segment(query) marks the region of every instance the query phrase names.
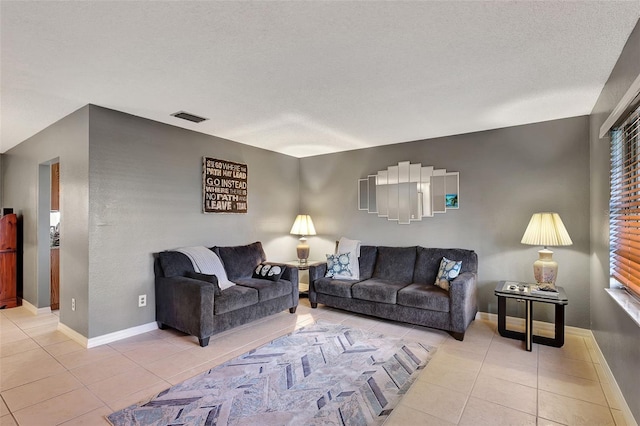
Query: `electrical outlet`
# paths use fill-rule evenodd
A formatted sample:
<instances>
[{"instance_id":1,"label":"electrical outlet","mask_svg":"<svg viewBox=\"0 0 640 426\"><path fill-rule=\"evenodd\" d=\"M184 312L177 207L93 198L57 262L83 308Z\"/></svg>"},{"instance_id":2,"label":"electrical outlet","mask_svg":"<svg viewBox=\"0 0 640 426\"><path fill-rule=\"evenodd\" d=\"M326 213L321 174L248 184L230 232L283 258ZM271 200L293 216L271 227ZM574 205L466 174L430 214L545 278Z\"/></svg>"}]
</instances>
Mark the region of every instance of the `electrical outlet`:
<instances>
[{"instance_id":1,"label":"electrical outlet","mask_svg":"<svg viewBox=\"0 0 640 426\"><path fill-rule=\"evenodd\" d=\"M76 310L76 300L77 299L73 298L71 300L71 310L74 311Z\"/></svg>"},{"instance_id":2,"label":"electrical outlet","mask_svg":"<svg viewBox=\"0 0 640 426\"><path fill-rule=\"evenodd\" d=\"M146 306L146 294L144 295L139 295L138 302L138 307L142 307Z\"/></svg>"}]
</instances>

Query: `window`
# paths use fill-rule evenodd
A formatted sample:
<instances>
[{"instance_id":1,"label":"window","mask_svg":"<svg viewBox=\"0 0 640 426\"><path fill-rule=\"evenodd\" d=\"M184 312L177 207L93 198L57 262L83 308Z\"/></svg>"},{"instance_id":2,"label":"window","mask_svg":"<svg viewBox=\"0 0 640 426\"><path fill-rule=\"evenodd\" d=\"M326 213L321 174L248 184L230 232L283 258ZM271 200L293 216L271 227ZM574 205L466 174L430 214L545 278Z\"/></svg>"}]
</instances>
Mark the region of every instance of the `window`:
<instances>
[{"instance_id":1,"label":"window","mask_svg":"<svg viewBox=\"0 0 640 426\"><path fill-rule=\"evenodd\" d=\"M609 220L610 234L610 275L634 294L640 297L640 107L637 107L625 118L621 125L617 126L612 130L611 137L610 204L610 216Z\"/></svg>"}]
</instances>

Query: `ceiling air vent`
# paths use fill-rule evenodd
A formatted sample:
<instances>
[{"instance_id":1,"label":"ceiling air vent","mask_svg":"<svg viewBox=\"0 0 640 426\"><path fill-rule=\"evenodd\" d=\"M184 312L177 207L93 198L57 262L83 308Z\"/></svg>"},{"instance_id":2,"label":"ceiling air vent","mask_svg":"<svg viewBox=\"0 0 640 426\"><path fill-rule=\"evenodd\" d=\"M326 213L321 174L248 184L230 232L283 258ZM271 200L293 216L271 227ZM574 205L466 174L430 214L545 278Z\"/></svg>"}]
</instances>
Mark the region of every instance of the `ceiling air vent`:
<instances>
[{"instance_id":1,"label":"ceiling air vent","mask_svg":"<svg viewBox=\"0 0 640 426\"><path fill-rule=\"evenodd\" d=\"M189 121L196 123L199 123L209 119L202 117L182 111L170 115L175 117Z\"/></svg>"}]
</instances>

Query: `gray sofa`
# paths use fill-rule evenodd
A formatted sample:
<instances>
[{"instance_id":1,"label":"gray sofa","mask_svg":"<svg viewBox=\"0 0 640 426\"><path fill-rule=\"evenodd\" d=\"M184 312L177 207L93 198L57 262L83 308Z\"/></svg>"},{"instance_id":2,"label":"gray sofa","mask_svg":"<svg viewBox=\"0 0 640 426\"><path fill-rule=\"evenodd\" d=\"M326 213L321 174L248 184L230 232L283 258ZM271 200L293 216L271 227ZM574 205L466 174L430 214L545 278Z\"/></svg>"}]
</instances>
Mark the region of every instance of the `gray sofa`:
<instances>
[{"instance_id":1,"label":"gray sofa","mask_svg":"<svg viewBox=\"0 0 640 426\"><path fill-rule=\"evenodd\" d=\"M328 264L324 263L309 266L309 299L312 308L316 308L318 303L354 312L448 331L456 340L463 340L465 331L477 313L477 255L474 251L462 249L447 249L416 247L392 247L360 246L359 268L360 276L359 281L335 279L325 276ZM442 257L463 262L458 277L451 281L449 291L444 290L434 284Z\"/></svg>"},{"instance_id":2,"label":"gray sofa","mask_svg":"<svg viewBox=\"0 0 640 426\"><path fill-rule=\"evenodd\" d=\"M298 268L286 268L278 281L251 277L258 265L267 261L260 241L246 246L220 247L211 247L222 262L228 279L237 284L220 292L215 278L210 282L188 277L195 273L191 260L183 253L176 251L166 251L156 254L154 265L155 279L156 319L160 328L168 326L197 337L201 346L208 346L210 336L239 325L288 309L291 313L295 313L299 301L298 288Z\"/></svg>"}]
</instances>

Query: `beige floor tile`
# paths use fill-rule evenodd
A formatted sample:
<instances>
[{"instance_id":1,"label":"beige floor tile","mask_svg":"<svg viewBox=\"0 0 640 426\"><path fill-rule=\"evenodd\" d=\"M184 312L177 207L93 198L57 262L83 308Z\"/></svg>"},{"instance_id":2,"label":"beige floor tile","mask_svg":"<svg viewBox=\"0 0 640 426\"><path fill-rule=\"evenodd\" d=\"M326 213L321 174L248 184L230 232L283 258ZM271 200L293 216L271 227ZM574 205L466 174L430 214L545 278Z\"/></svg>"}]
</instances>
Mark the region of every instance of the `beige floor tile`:
<instances>
[{"instance_id":1,"label":"beige floor tile","mask_svg":"<svg viewBox=\"0 0 640 426\"><path fill-rule=\"evenodd\" d=\"M403 405L433 416L451 423L457 424L462 414L463 410L469 396L465 394L423 381L416 381L402 399Z\"/></svg>"},{"instance_id":2,"label":"beige floor tile","mask_svg":"<svg viewBox=\"0 0 640 426\"><path fill-rule=\"evenodd\" d=\"M418 425L441 426L454 426L455 424L419 411L404 405L401 402L393 411L389 418L385 421L384 426L399 426Z\"/></svg>"},{"instance_id":3,"label":"beige floor tile","mask_svg":"<svg viewBox=\"0 0 640 426\"><path fill-rule=\"evenodd\" d=\"M221 364L227 360L226 357L224 359L220 359L219 362L215 361L215 360L207 362L179 373L166 379L166 381L172 385L172 386L181 383L186 380L208 371L209 370Z\"/></svg>"},{"instance_id":4,"label":"beige floor tile","mask_svg":"<svg viewBox=\"0 0 640 426\"><path fill-rule=\"evenodd\" d=\"M497 336L491 343L486 357L487 359L497 363L502 362L516 362L522 365L533 366L537 367L538 363L538 351L539 345L534 344L530 352L525 350L523 341Z\"/></svg>"},{"instance_id":5,"label":"beige floor tile","mask_svg":"<svg viewBox=\"0 0 640 426\"><path fill-rule=\"evenodd\" d=\"M127 358L143 366L184 350L186 348L171 343L170 341L164 340L159 340L155 340L137 348L123 353Z\"/></svg>"},{"instance_id":6,"label":"beige floor tile","mask_svg":"<svg viewBox=\"0 0 640 426\"><path fill-rule=\"evenodd\" d=\"M447 340L443 341L442 346L449 348L459 349L464 351L477 353L482 355L486 354L490 346L491 339L486 339L478 338L474 339L465 337L464 341L459 341L452 338Z\"/></svg>"},{"instance_id":7,"label":"beige floor tile","mask_svg":"<svg viewBox=\"0 0 640 426\"><path fill-rule=\"evenodd\" d=\"M409 331L405 336L405 338L421 342L429 345L438 346L442 344L446 339L452 338L445 332L441 331L424 327L420 327L416 326Z\"/></svg>"},{"instance_id":8,"label":"beige floor tile","mask_svg":"<svg viewBox=\"0 0 640 426\"><path fill-rule=\"evenodd\" d=\"M26 426L33 425L37 426L48 425L55 425L70 420L94 410L104 405L101 401L85 388L80 388L67 393L15 412L14 414L18 422L22 426Z\"/></svg>"},{"instance_id":9,"label":"beige floor tile","mask_svg":"<svg viewBox=\"0 0 640 426\"><path fill-rule=\"evenodd\" d=\"M10 413L8 408L3 398L0 398L0 417L3 416L4 416Z\"/></svg>"},{"instance_id":10,"label":"beige floor tile","mask_svg":"<svg viewBox=\"0 0 640 426\"><path fill-rule=\"evenodd\" d=\"M61 355L68 354L74 352L83 351L87 349L73 340L67 340L65 341L59 342L51 344L44 346L44 349L53 356L56 357Z\"/></svg>"},{"instance_id":11,"label":"beige floor tile","mask_svg":"<svg viewBox=\"0 0 640 426\"><path fill-rule=\"evenodd\" d=\"M50 314L42 314L40 315L35 315L28 317L21 318L14 320L14 323L23 330L31 329L37 327L48 326L52 326L57 327L59 320L57 316Z\"/></svg>"},{"instance_id":12,"label":"beige floor tile","mask_svg":"<svg viewBox=\"0 0 640 426\"><path fill-rule=\"evenodd\" d=\"M484 355L473 352L469 352L458 348L443 346L439 346L430 363L434 363L434 365L440 365L457 369L474 372L479 372L484 359Z\"/></svg>"},{"instance_id":13,"label":"beige floor tile","mask_svg":"<svg viewBox=\"0 0 640 426\"><path fill-rule=\"evenodd\" d=\"M596 349L590 348L588 348L589 355L591 360L594 364L600 364L601 360L599 353Z\"/></svg>"},{"instance_id":14,"label":"beige floor tile","mask_svg":"<svg viewBox=\"0 0 640 426\"><path fill-rule=\"evenodd\" d=\"M186 350L177 353L144 366L148 370L163 379L165 379L202 364L209 359L202 352L202 348L197 347L192 350Z\"/></svg>"},{"instance_id":15,"label":"beige floor tile","mask_svg":"<svg viewBox=\"0 0 640 426\"><path fill-rule=\"evenodd\" d=\"M24 408L82 387L82 384L70 373L66 371L58 374L39 380L2 392L2 396L10 410L14 412Z\"/></svg>"},{"instance_id":16,"label":"beige floor tile","mask_svg":"<svg viewBox=\"0 0 640 426\"><path fill-rule=\"evenodd\" d=\"M8 414L7 415L1 416L0 417L0 426L17 426L17 424L15 421L15 420L12 415Z\"/></svg>"},{"instance_id":17,"label":"beige floor tile","mask_svg":"<svg viewBox=\"0 0 640 426\"><path fill-rule=\"evenodd\" d=\"M56 358L64 366L69 369L92 363L102 359L117 355L119 353L108 345L104 345L93 348L57 355Z\"/></svg>"},{"instance_id":18,"label":"beige floor tile","mask_svg":"<svg viewBox=\"0 0 640 426\"><path fill-rule=\"evenodd\" d=\"M476 398L491 402L530 414L535 416L537 411L537 389L502 379L489 376L481 373L478 378L472 391L471 395Z\"/></svg>"},{"instance_id":19,"label":"beige floor tile","mask_svg":"<svg viewBox=\"0 0 640 426\"><path fill-rule=\"evenodd\" d=\"M70 370L72 374L80 380L85 386L131 370L140 366L128 358L121 354L117 354L107 358L100 359L96 361Z\"/></svg>"},{"instance_id":20,"label":"beige floor tile","mask_svg":"<svg viewBox=\"0 0 640 426\"><path fill-rule=\"evenodd\" d=\"M2 371L0 378L0 391L3 391L64 372L65 368L57 361L41 348L38 348L0 359L0 371Z\"/></svg>"},{"instance_id":21,"label":"beige floor tile","mask_svg":"<svg viewBox=\"0 0 640 426\"><path fill-rule=\"evenodd\" d=\"M66 341L71 340L67 335L59 331L55 328L51 328L47 327L42 327L25 330L36 342L42 346L46 346L57 343Z\"/></svg>"},{"instance_id":22,"label":"beige floor tile","mask_svg":"<svg viewBox=\"0 0 640 426\"><path fill-rule=\"evenodd\" d=\"M476 380L478 373L474 371L466 370L450 367L443 363L434 365L433 366L430 362L418 378L419 381L424 381L466 394L470 394Z\"/></svg>"},{"instance_id":23,"label":"beige floor tile","mask_svg":"<svg viewBox=\"0 0 640 426\"><path fill-rule=\"evenodd\" d=\"M516 383L535 388L537 388L538 382L538 369L535 365L521 364L516 361L503 361L497 362L494 358L485 360L481 368L480 373L493 377L499 378Z\"/></svg>"},{"instance_id":24,"label":"beige floor tile","mask_svg":"<svg viewBox=\"0 0 640 426\"><path fill-rule=\"evenodd\" d=\"M586 426L599 425L613 425L615 424L609 408L599 405L539 390L538 393L538 416L542 418L550 420L567 425L582 425Z\"/></svg>"},{"instance_id":25,"label":"beige floor tile","mask_svg":"<svg viewBox=\"0 0 640 426\"><path fill-rule=\"evenodd\" d=\"M551 373L539 371L539 384L538 388L543 391L549 392L601 405L607 407L608 405L603 391L599 382L568 375L555 373Z\"/></svg>"},{"instance_id":26,"label":"beige floor tile","mask_svg":"<svg viewBox=\"0 0 640 426\"><path fill-rule=\"evenodd\" d=\"M551 420L540 418L542 417L538 417L537 420L537 425L540 426L564 426L563 424L551 421Z\"/></svg>"},{"instance_id":27,"label":"beige floor tile","mask_svg":"<svg viewBox=\"0 0 640 426\"><path fill-rule=\"evenodd\" d=\"M546 358L553 359L562 358L566 358L591 362L591 357L583 338L578 336L569 335L565 335L565 343L561 348L557 348L540 344L540 359Z\"/></svg>"},{"instance_id":28,"label":"beige floor tile","mask_svg":"<svg viewBox=\"0 0 640 426\"><path fill-rule=\"evenodd\" d=\"M26 339L29 339L29 336L20 329L13 329L8 331L0 333L0 344L5 345L14 342Z\"/></svg>"},{"instance_id":29,"label":"beige floor tile","mask_svg":"<svg viewBox=\"0 0 640 426\"><path fill-rule=\"evenodd\" d=\"M113 401L108 404L109 408L113 412L123 409L131 405L136 404L150 400L153 397L163 391L171 387L169 383L162 381L163 382L158 382L152 385Z\"/></svg>"},{"instance_id":30,"label":"beige floor tile","mask_svg":"<svg viewBox=\"0 0 640 426\"><path fill-rule=\"evenodd\" d=\"M0 344L0 357L5 357L9 356L30 350L39 348L39 345L32 339L27 337L27 338L16 341L6 343L2 342Z\"/></svg>"},{"instance_id":31,"label":"beige floor tile","mask_svg":"<svg viewBox=\"0 0 640 426\"><path fill-rule=\"evenodd\" d=\"M162 379L146 370L142 368L137 368L90 385L87 388L107 404L111 404L115 401L122 399L139 391L161 383L167 384Z\"/></svg>"},{"instance_id":32,"label":"beige floor tile","mask_svg":"<svg viewBox=\"0 0 640 426\"><path fill-rule=\"evenodd\" d=\"M525 425L536 426L536 418L535 414L528 414L521 411L510 408L506 406L484 400L473 397L471 397L468 402L465 408L459 423L460 426L500 426Z\"/></svg>"},{"instance_id":33,"label":"beige floor tile","mask_svg":"<svg viewBox=\"0 0 640 426\"><path fill-rule=\"evenodd\" d=\"M561 357L540 357L539 362L539 367L540 371L544 371L552 374L556 373L569 375L596 381L599 380L594 364L589 361L585 361Z\"/></svg>"},{"instance_id":34,"label":"beige floor tile","mask_svg":"<svg viewBox=\"0 0 640 426\"><path fill-rule=\"evenodd\" d=\"M61 426L104 426L112 424L106 420L106 416L114 412L108 406L104 406L99 408L61 424Z\"/></svg>"}]
</instances>

